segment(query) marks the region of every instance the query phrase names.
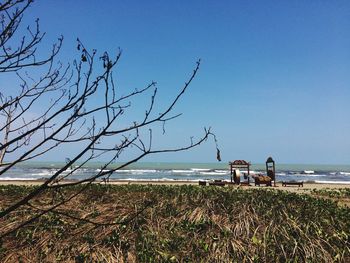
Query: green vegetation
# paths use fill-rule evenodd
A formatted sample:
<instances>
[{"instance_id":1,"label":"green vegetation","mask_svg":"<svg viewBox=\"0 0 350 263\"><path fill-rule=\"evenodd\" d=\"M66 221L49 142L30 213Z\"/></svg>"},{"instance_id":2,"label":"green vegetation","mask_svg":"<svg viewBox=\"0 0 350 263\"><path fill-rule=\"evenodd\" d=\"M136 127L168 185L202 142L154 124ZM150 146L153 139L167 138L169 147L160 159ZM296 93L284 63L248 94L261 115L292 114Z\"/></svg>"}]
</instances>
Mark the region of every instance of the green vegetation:
<instances>
[{"instance_id":1,"label":"green vegetation","mask_svg":"<svg viewBox=\"0 0 350 263\"><path fill-rule=\"evenodd\" d=\"M201 187L195 186L145 186L137 185L117 186L93 185L82 194L53 212L49 212L36 221L5 237L1 244L0 253L3 262L12 262L25 261L40 262L44 261L107 262L113 261L120 262L350 262L350 208L338 206L333 200L314 197L310 195L290 193L271 189L258 189L242 190L235 188ZM62 190L58 192L46 192L31 202L32 206L26 206L1 221L1 232L5 232L8 228L37 213L36 207L48 207L78 190L81 186ZM0 208L3 209L9 204L31 189L27 187L1 186Z\"/></svg>"},{"instance_id":2,"label":"green vegetation","mask_svg":"<svg viewBox=\"0 0 350 263\"><path fill-rule=\"evenodd\" d=\"M334 201L339 205L346 206L350 207L350 188L336 189L331 189L325 188L327 189L314 189L311 191L311 195L315 197L333 200Z\"/></svg>"},{"instance_id":3,"label":"green vegetation","mask_svg":"<svg viewBox=\"0 0 350 263\"><path fill-rule=\"evenodd\" d=\"M316 195L323 196L325 196L333 198L333 197L338 198L350 198L350 188L336 189L337 190L331 189L327 189L327 188L325 189L314 189L312 193Z\"/></svg>"}]
</instances>

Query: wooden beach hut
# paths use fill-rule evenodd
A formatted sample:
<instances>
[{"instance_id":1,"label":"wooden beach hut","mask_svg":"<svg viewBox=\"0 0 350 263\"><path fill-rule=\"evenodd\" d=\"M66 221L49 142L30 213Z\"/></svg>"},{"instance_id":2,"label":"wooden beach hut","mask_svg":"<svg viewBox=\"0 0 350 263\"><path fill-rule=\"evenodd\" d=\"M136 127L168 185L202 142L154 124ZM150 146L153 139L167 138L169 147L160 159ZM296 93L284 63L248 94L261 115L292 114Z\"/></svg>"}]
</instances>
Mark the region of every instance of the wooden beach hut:
<instances>
[{"instance_id":1,"label":"wooden beach hut","mask_svg":"<svg viewBox=\"0 0 350 263\"><path fill-rule=\"evenodd\" d=\"M240 184L249 185L250 181L250 163L244 160L234 160L236 161L229 162L231 179L231 183ZM238 169L245 169L247 170L247 174L243 177L246 177L247 181L245 181L241 182L240 170Z\"/></svg>"}]
</instances>

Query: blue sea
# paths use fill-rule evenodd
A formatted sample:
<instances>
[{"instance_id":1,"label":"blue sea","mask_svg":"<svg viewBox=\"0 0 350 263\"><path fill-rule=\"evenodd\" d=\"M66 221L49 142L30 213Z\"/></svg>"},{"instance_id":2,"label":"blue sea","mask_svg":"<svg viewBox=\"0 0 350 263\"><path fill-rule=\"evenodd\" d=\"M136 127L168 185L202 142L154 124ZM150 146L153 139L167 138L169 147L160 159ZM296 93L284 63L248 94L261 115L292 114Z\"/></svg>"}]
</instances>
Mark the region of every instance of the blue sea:
<instances>
[{"instance_id":1,"label":"blue sea","mask_svg":"<svg viewBox=\"0 0 350 263\"><path fill-rule=\"evenodd\" d=\"M110 180L119 180L134 181L143 180L158 181L163 180L168 181L172 181L176 180L181 181L217 180L230 180L230 173L228 164L222 163L136 163L126 168L116 171L111 175ZM350 165L317 165L295 164L292 165L276 164L276 181L289 181L293 180L297 181L323 183L328 184L337 183L350 184ZM0 180L38 180L48 178L56 172L65 163L51 162L29 162L16 167L1 175ZM77 180L90 177L101 171L102 163L91 163L80 168L73 166L62 174L68 175L67 179ZM265 164L252 164L250 174L265 174ZM110 168L118 167L118 164L114 164Z\"/></svg>"}]
</instances>

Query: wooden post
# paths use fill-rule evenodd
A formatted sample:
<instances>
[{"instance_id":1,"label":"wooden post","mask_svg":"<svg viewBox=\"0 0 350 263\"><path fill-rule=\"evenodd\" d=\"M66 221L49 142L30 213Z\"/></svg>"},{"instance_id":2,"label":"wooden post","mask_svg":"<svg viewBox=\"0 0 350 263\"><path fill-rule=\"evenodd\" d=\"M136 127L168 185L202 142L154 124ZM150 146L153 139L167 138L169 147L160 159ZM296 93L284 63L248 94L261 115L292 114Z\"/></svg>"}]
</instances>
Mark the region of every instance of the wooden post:
<instances>
[{"instance_id":1,"label":"wooden post","mask_svg":"<svg viewBox=\"0 0 350 263\"><path fill-rule=\"evenodd\" d=\"M268 171L271 170L273 174L274 187L276 187L276 178L275 165L275 161L271 158L273 157L268 157L268 158L266 162L266 172L268 175Z\"/></svg>"},{"instance_id":2,"label":"wooden post","mask_svg":"<svg viewBox=\"0 0 350 263\"><path fill-rule=\"evenodd\" d=\"M247 166L248 176L248 186L250 183L250 166L249 162Z\"/></svg>"}]
</instances>

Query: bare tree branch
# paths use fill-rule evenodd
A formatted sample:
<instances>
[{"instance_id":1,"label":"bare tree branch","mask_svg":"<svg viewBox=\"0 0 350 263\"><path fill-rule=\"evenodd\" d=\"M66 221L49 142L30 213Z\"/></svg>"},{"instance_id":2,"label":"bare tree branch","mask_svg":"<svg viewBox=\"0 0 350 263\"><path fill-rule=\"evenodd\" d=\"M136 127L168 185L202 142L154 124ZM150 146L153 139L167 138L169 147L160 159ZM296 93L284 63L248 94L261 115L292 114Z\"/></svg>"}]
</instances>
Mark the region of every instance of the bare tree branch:
<instances>
[{"instance_id":1,"label":"bare tree branch","mask_svg":"<svg viewBox=\"0 0 350 263\"><path fill-rule=\"evenodd\" d=\"M56 57L62 46L63 37L59 38L45 58L38 58L38 50L46 33L41 33L38 20L36 20L34 29L28 28L20 43L13 42L13 36L17 34L24 13L33 1L29 0L17 0L0 3L0 73L4 76L15 71L19 82L18 86L12 89L16 95L9 94L9 89L0 87L0 178L13 168L26 161L44 158L49 152L64 151L66 145L76 145L76 151L70 155L65 164L56 171L32 192L0 211L0 218L4 218L23 206L30 206L36 209L37 213L4 233L0 233L1 238L34 221L44 214L50 212L60 213L57 209L61 205L71 200L92 183L101 178L108 180L113 173L130 165L149 155L185 151L198 146L212 136L217 146L217 139L210 129L205 129L202 136L186 145L173 148L153 149L153 132L160 123L165 133L165 124L182 115L173 113L175 107L197 75L200 65L200 60L198 60L192 73L179 91L164 109L156 109L158 87L154 81L142 88L132 90L122 94L121 88L116 86L113 76L113 72L122 55L122 50L118 50L115 57L104 51L99 58L97 50L90 50L77 38L78 59L68 66L56 61ZM79 191L68 197L62 197L62 201L44 209L32 205L31 201L47 190L64 188L76 185L83 185ZM88 178L70 182L64 180L68 179L79 169L90 162L103 158L105 161L100 170ZM133 107L133 102L139 97L147 97L144 114L136 118L129 115ZM132 147L135 152L133 157L128 157L128 161L115 167L111 165L122 158ZM42 73L37 80L31 72ZM121 120L128 120L129 124L121 125ZM45 105L44 110L38 110L38 105ZM217 148L217 156L220 160L220 153Z\"/></svg>"}]
</instances>

